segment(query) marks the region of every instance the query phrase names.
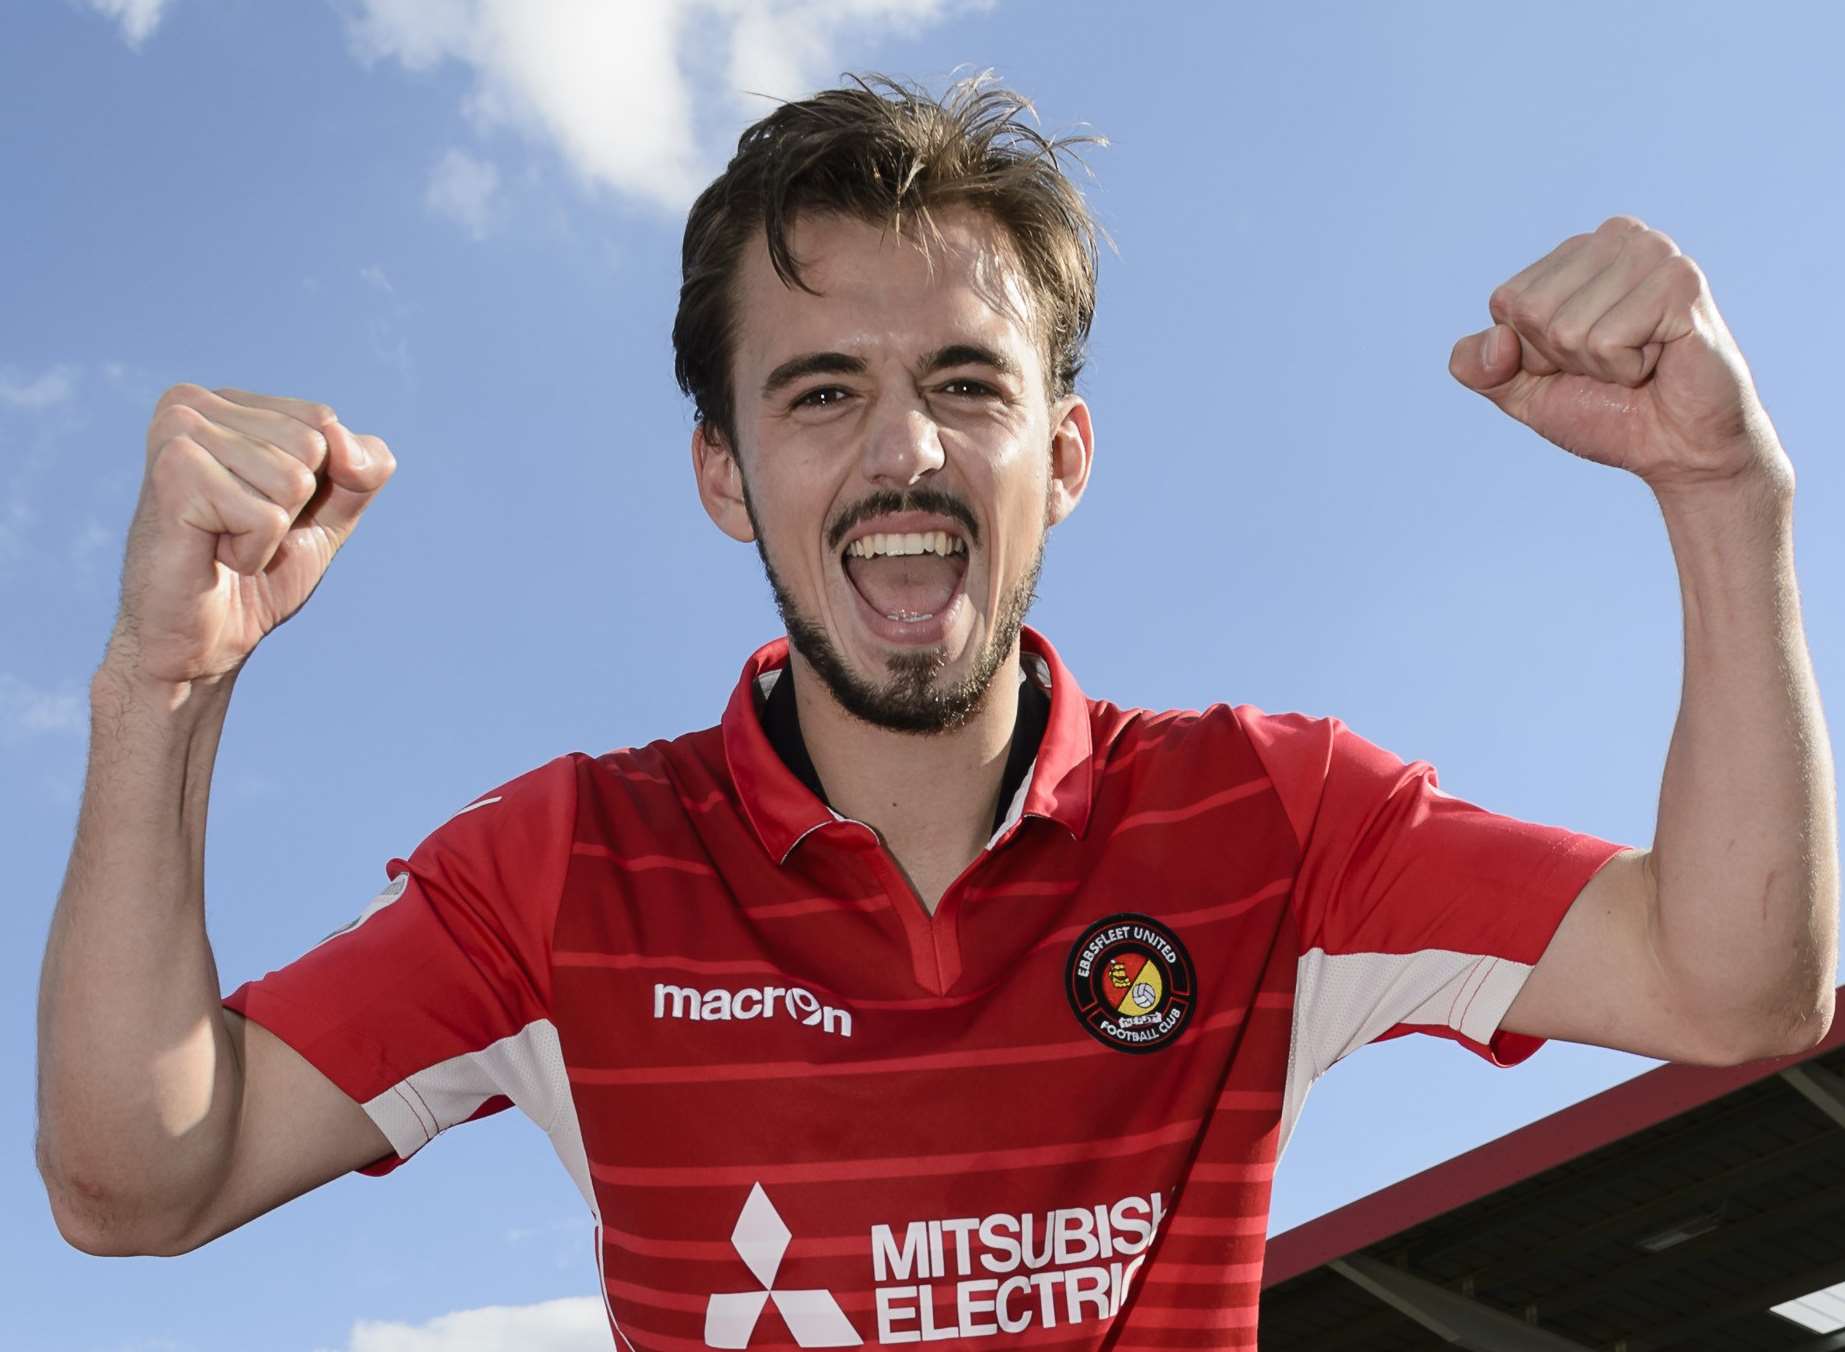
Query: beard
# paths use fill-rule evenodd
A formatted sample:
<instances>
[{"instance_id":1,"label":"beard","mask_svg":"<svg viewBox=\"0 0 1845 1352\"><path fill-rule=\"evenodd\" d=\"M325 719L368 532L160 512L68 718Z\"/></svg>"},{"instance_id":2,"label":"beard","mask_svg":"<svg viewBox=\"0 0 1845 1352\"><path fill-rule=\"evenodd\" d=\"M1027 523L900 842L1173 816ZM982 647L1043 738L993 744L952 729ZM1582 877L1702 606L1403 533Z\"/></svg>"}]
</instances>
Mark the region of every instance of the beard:
<instances>
[{"instance_id":1,"label":"beard","mask_svg":"<svg viewBox=\"0 0 1845 1352\"><path fill-rule=\"evenodd\" d=\"M878 683L853 673L822 627L806 616L771 564L745 478L742 491L760 560L792 648L808 662L841 708L862 721L882 729L913 734L940 734L962 727L983 705L993 679L1014 648L1024 619L1035 599L1050 523L1050 486L1047 479L1044 523L1030 565L1001 598L995 625L968 673L952 683L942 680L947 655L933 652L896 653L887 659L887 679ZM925 491L874 504L877 511L937 510L941 496ZM962 508L954 514L972 519Z\"/></svg>"}]
</instances>

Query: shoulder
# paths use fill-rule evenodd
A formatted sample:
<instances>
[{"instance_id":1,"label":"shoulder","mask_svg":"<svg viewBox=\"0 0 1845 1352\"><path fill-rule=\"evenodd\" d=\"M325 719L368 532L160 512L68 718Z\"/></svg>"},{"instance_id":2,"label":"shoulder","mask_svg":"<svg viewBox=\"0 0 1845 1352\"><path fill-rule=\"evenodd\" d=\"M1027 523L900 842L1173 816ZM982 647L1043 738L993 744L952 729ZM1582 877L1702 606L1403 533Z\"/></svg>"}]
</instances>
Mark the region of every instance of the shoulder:
<instances>
[{"instance_id":1,"label":"shoulder","mask_svg":"<svg viewBox=\"0 0 1845 1352\"><path fill-rule=\"evenodd\" d=\"M1194 783L1248 784L1264 780L1279 797L1298 842L1304 843L1313 829L1331 785L1396 779L1405 767L1395 756L1357 735L1339 718L1292 711L1271 712L1251 703L1218 703L1201 710L1116 709L1102 701L1091 701L1098 755L1108 770L1138 760L1147 772L1179 775Z\"/></svg>"},{"instance_id":2,"label":"shoulder","mask_svg":"<svg viewBox=\"0 0 1845 1352\"><path fill-rule=\"evenodd\" d=\"M520 853L554 844L560 836L567 835L574 817L579 772L589 758L579 752L566 753L476 795L443 821L417 848L410 861L414 864L440 856L487 857L510 852Z\"/></svg>"},{"instance_id":3,"label":"shoulder","mask_svg":"<svg viewBox=\"0 0 1845 1352\"><path fill-rule=\"evenodd\" d=\"M1202 709L1119 708L1104 700L1090 700L1091 721L1097 753L1109 756L1158 750L1164 757L1220 754L1227 744L1246 747L1267 765L1326 764L1352 735L1340 719L1293 712L1270 713L1252 704L1216 703Z\"/></svg>"}]
</instances>

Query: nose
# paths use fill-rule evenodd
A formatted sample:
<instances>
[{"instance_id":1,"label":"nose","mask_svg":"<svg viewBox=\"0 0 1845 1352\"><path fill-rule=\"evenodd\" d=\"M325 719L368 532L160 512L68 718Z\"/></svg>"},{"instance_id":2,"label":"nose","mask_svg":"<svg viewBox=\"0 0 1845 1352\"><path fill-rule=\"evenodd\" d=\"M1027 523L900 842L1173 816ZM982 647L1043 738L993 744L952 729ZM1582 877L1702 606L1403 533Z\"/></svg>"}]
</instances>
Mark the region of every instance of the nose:
<instances>
[{"instance_id":1,"label":"nose","mask_svg":"<svg viewBox=\"0 0 1845 1352\"><path fill-rule=\"evenodd\" d=\"M906 403L881 410L868 429L863 454L863 468L867 480L897 487L909 487L943 466L945 458L936 424L921 407Z\"/></svg>"}]
</instances>

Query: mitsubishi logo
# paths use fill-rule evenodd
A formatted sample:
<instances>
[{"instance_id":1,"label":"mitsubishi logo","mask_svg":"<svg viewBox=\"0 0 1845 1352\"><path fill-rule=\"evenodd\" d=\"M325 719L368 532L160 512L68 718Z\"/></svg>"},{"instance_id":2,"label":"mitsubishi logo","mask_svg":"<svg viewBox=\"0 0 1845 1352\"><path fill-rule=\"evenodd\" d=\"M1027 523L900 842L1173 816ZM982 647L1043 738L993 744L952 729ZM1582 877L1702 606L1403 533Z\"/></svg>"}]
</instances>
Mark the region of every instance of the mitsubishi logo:
<instances>
[{"instance_id":1,"label":"mitsubishi logo","mask_svg":"<svg viewBox=\"0 0 1845 1352\"><path fill-rule=\"evenodd\" d=\"M755 1183L730 1235L734 1249L764 1289L759 1291L714 1294L709 1297L705 1325L705 1344L715 1348L747 1348L765 1303L771 1298L798 1345L803 1348L855 1346L863 1343L830 1292L823 1289L775 1290L774 1280L792 1235L759 1183Z\"/></svg>"}]
</instances>

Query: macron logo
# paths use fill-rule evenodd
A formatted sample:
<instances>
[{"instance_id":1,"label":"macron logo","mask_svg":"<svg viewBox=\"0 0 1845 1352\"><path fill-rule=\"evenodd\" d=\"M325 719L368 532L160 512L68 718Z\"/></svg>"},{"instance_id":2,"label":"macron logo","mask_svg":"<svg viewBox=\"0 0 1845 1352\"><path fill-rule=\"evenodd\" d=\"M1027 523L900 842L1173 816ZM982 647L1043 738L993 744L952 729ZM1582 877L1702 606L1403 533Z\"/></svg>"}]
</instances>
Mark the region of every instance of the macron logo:
<instances>
[{"instance_id":1,"label":"macron logo","mask_svg":"<svg viewBox=\"0 0 1845 1352\"><path fill-rule=\"evenodd\" d=\"M776 1018L778 1002L787 1016L808 1027L819 1027L822 1032L849 1038L852 1034L852 1017L849 1011L821 1003L820 999L807 989L769 986L732 991L725 989L703 990L657 982L653 991L653 1014L656 1019L670 1018L697 1021L720 1021Z\"/></svg>"}]
</instances>

